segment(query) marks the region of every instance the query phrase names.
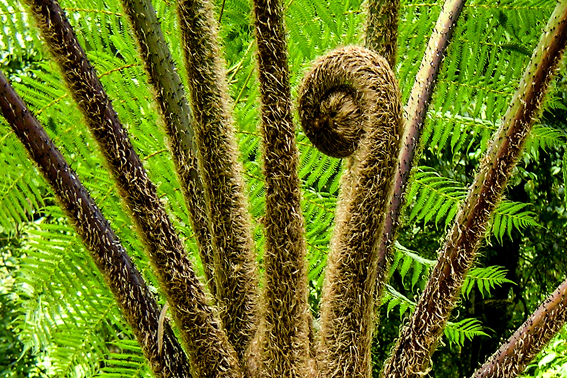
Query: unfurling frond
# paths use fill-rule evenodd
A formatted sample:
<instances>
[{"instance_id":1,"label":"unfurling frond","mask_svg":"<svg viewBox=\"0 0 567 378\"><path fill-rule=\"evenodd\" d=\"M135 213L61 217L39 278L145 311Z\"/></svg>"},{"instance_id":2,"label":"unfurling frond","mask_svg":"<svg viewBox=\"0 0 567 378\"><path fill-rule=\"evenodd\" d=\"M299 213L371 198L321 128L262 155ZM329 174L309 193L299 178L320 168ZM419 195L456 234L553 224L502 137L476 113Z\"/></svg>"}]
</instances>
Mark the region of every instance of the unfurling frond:
<instances>
[{"instance_id":1,"label":"unfurling frond","mask_svg":"<svg viewBox=\"0 0 567 378\"><path fill-rule=\"evenodd\" d=\"M336 157L348 157L346 170L343 174L335 224L323 287L321 315L321 343L319 352L324 376L331 377L342 376L342 372L347 371L354 375L366 377L370 376L370 348L373 326L375 280L377 273L376 244L379 240L392 190L392 180L400 141L402 121L397 82L387 62L383 58L369 50L352 46L335 50L317 60L304 78L299 97L299 114L305 133L316 147L326 154Z\"/></svg>"}]
</instances>

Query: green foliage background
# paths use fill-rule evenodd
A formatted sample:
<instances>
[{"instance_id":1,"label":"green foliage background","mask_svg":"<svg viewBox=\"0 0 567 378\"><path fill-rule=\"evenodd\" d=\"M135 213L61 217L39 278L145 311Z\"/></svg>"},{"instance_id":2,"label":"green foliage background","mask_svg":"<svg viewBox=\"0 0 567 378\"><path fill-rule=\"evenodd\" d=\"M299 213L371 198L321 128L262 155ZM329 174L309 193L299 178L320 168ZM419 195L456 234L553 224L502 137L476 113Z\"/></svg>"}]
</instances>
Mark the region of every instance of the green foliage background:
<instances>
[{"instance_id":1,"label":"green foliage background","mask_svg":"<svg viewBox=\"0 0 567 378\"><path fill-rule=\"evenodd\" d=\"M0 313L7 332L1 334L0 376L115 377L151 376L140 351L103 280L45 184L7 124L0 119L0 252L4 261L0 269ZM422 140L423 154L413 176L389 285L382 301L383 319L376 340L376 367L382 362L401 320L413 307L445 230L457 212L492 133L496 130L543 28L555 5L555 0L478 0L467 2L447 54L428 115ZM480 301L490 301L496 289L504 290L509 306L508 333L565 276L567 259L561 256L567 223L562 172L566 125L567 85L564 68L548 99L543 116L534 129L506 197L495 213L478 267L471 272L465 285L462 302L445 332L445 345L437 355L434 376L447 376L474 340L507 336L481 324L486 319L470 310ZM67 93L56 68L43 47L21 4L15 0L0 2L0 66L44 126L91 193L147 279L155 282L130 219L121 207L115 187L73 101ZM181 193L131 31L118 1L66 0L61 2L115 107L188 248L201 270ZM217 4L234 112L260 261L263 239L259 220L263 214L263 179L258 157L260 145L255 50L248 1L228 0ZM287 0L286 9L293 92L312 59L337 46L362 43L365 5L359 0L333 1ZM309 255L310 305L317 313L319 296L339 185L341 161L318 153L299 129L300 168ZM432 28L443 2L406 0L402 2L397 73L406 103ZM179 71L183 71L180 41L174 0L153 1ZM491 255L507 248L518 250L518 263L513 272L492 264Z\"/></svg>"}]
</instances>

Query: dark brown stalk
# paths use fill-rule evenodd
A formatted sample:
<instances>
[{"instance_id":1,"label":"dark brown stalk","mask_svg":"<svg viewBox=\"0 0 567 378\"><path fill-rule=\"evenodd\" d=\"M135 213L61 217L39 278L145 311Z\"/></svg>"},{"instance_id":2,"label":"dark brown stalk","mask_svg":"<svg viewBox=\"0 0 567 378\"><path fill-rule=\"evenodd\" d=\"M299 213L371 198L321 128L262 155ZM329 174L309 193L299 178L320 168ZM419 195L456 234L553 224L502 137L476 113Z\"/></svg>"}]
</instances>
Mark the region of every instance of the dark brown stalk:
<instances>
[{"instance_id":1,"label":"dark brown stalk","mask_svg":"<svg viewBox=\"0 0 567 378\"><path fill-rule=\"evenodd\" d=\"M399 11L399 0L369 0L368 5L365 39L365 46L370 49L376 52L387 60L393 71L395 69L397 50Z\"/></svg>"},{"instance_id":2,"label":"dark brown stalk","mask_svg":"<svg viewBox=\"0 0 567 378\"><path fill-rule=\"evenodd\" d=\"M393 188L393 180L402 132L402 112L397 81L386 60L370 50L359 47L350 46L336 50L317 60L310 72L304 78L299 97L299 115L306 134L315 146L323 152L333 157L347 157L336 214L335 227L328 258L321 303L321 345L319 350L323 377L371 377L371 344L374 325L374 291L376 286L377 248Z\"/></svg>"},{"instance_id":3,"label":"dark brown stalk","mask_svg":"<svg viewBox=\"0 0 567 378\"><path fill-rule=\"evenodd\" d=\"M148 73L150 82L153 88L159 112L162 118L169 141L169 147L181 185L186 205L189 211L192 228L196 238L203 267L210 291L215 296L214 276L212 243L204 191L203 186L199 172L192 114L185 95L183 86L170 53L154 8L149 0L122 0L123 6L131 22L145 68Z\"/></svg>"},{"instance_id":4,"label":"dark brown stalk","mask_svg":"<svg viewBox=\"0 0 567 378\"><path fill-rule=\"evenodd\" d=\"M310 314L308 304L306 249L304 221L300 204L301 194L297 171L299 162L293 121L288 64L282 5L279 0L254 0L255 25L258 50L258 64L261 98L261 111L263 142L263 160L266 183L266 206L264 222L266 240L264 254L265 278L263 301L264 306L259 338L260 376L271 377L302 378L308 376L308 364L310 347L308 339Z\"/></svg>"},{"instance_id":5,"label":"dark brown stalk","mask_svg":"<svg viewBox=\"0 0 567 378\"><path fill-rule=\"evenodd\" d=\"M516 332L488 359L486 363L473 374L473 378L512 378L520 374L531 361L564 325L567 321L567 280L565 280L540 306Z\"/></svg>"},{"instance_id":6,"label":"dark brown stalk","mask_svg":"<svg viewBox=\"0 0 567 378\"><path fill-rule=\"evenodd\" d=\"M60 67L62 74L90 129L97 142L118 185L119 192L132 216L144 243L162 289L165 294L189 357L193 374L200 377L241 377L235 352L229 343L212 308L208 306L203 287L196 276L182 243L175 231L157 195L156 188L149 179L96 74L58 3L50 0L28 0L32 13L48 46Z\"/></svg>"},{"instance_id":7,"label":"dark brown stalk","mask_svg":"<svg viewBox=\"0 0 567 378\"><path fill-rule=\"evenodd\" d=\"M208 0L178 0L178 12L184 46L184 53L192 106L195 114L195 130L206 193L214 245L214 262L216 289L221 318L229 340L242 360L257 327L258 276L251 222L242 174L243 170L242 164L238 160L238 152L231 112L232 107L228 94L224 62L220 56L218 41L218 26L213 14L213 4Z\"/></svg>"},{"instance_id":8,"label":"dark brown stalk","mask_svg":"<svg viewBox=\"0 0 567 378\"><path fill-rule=\"evenodd\" d=\"M431 277L408 324L404 328L390 358L385 365L383 376L388 378L399 377L417 377L423 375L428 369L429 361L452 309L458 299L463 280L474 259L476 251L485 232L490 216L498 202L512 170L520 154L523 144L540 109L544 95L560 61L567 42L567 1L563 0L558 5L544 31L506 115L486 154L465 202L447 238Z\"/></svg>"},{"instance_id":9,"label":"dark brown stalk","mask_svg":"<svg viewBox=\"0 0 567 378\"><path fill-rule=\"evenodd\" d=\"M100 210L96 205L90 195L42 127L10 85L0 71L0 110L41 171L86 247L114 295L136 337L155 376L166 378L170 377L183 378L190 377L189 364L186 356L167 321L164 328L162 350L158 350L158 322L160 311L153 295Z\"/></svg>"},{"instance_id":10,"label":"dark brown stalk","mask_svg":"<svg viewBox=\"0 0 567 378\"><path fill-rule=\"evenodd\" d=\"M392 253L392 244L399 225L398 219L404 203L405 189L415 162L422 130L427 112L440 68L458 19L465 4L465 0L447 0L442 9L429 41L412 89L406 109L406 119L404 129L403 142L398 159L398 166L395 176L394 191L385 223L382 237L380 241L378 256L378 274L376 296L380 297L382 293L382 285L388 270L388 260Z\"/></svg>"}]
</instances>

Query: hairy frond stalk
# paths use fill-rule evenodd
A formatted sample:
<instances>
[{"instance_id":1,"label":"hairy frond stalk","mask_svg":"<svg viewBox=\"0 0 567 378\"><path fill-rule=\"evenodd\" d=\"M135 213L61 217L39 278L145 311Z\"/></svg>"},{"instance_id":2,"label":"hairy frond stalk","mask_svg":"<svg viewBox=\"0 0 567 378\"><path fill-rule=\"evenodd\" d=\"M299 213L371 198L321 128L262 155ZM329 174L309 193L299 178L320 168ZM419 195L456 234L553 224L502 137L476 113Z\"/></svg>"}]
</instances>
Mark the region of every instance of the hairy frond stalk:
<instances>
[{"instance_id":1,"label":"hairy frond stalk","mask_svg":"<svg viewBox=\"0 0 567 378\"><path fill-rule=\"evenodd\" d=\"M212 3L208 0L179 0L178 10L184 47L184 54L192 104L195 116L195 130L206 195L214 247L213 254L216 299L221 310L220 315L229 340L235 349L239 357L243 358L257 327L257 317L258 281L254 243L251 232L252 228L245 193L245 186L242 176L243 168L238 159L234 127L230 112L232 108L228 95L224 62L220 57L217 32L218 27L213 14Z\"/></svg>"},{"instance_id":2,"label":"hairy frond stalk","mask_svg":"<svg viewBox=\"0 0 567 378\"><path fill-rule=\"evenodd\" d=\"M565 280L540 306L508 340L473 374L473 378L501 378L514 377L521 373L531 361L549 342L567 321L567 280Z\"/></svg>"},{"instance_id":3,"label":"hairy frond stalk","mask_svg":"<svg viewBox=\"0 0 567 378\"><path fill-rule=\"evenodd\" d=\"M479 171L470 189L466 200L447 236L437 263L421 296L412 318L404 328L390 358L386 363L383 374L384 377L418 377L428 370L429 361L451 311L454 307L467 272L472 264L478 247L485 233L491 215L500 200L502 193L528 134L540 110L543 99L563 54L567 40L567 0L561 0L547 25L502 123L485 156Z\"/></svg>"},{"instance_id":4,"label":"hairy frond stalk","mask_svg":"<svg viewBox=\"0 0 567 378\"><path fill-rule=\"evenodd\" d=\"M395 70L398 36L399 8L400 10L399 0L369 0L368 5L366 24L365 43L366 47L376 52L387 60L392 70Z\"/></svg>"},{"instance_id":5,"label":"hairy frond stalk","mask_svg":"<svg viewBox=\"0 0 567 378\"><path fill-rule=\"evenodd\" d=\"M190 217L192 228L194 232L205 274L211 293L215 295L212 243L204 191L199 171L192 113L186 99L182 83L176 69L156 14L150 0L122 0L123 6L131 22L145 68L148 73L150 83L153 87L158 109L163 121L169 141L169 147Z\"/></svg>"},{"instance_id":6,"label":"hairy frond stalk","mask_svg":"<svg viewBox=\"0 0 567 378\"><path fill-rule=\"evenodd\" d=\"M272 377L301 378L308 376L310 315L308 303L306 248L304 221L300 203L301 195L297 170L299 162L292 113L292 107L286 42L284 28L283 4L278 0L254 0L255 27L258 50L258 65L261 99L261 110L263 145L262 153L266 185L264 226L266 239L264 253L265 281L263 297L263 311L257 343L259 351L259 376Z\"/></svg>"}]
</instances>

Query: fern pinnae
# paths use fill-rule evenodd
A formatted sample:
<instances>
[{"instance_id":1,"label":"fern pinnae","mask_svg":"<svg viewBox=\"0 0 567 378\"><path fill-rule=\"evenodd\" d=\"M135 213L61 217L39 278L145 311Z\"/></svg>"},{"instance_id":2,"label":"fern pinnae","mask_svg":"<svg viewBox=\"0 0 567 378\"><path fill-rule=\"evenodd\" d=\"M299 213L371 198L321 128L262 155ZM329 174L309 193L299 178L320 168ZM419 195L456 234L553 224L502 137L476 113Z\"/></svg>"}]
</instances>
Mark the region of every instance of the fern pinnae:
<instances>
[{"instance_id":1,"label":"fern pinnae","mask_svg":"<svg viewBox=\"0 0 567 378\"><path fill-rule=\"evenodd\" d=\"M485 295L490 295L490 290L505 283L514 284L514 282L506 278L508 270L502 267L494 265L496 266L489 266L485 268L475 268L469 271L465 280L463 283L461 294L467 299L475 284L484 299Z\"/></svg>"},{"instance_id":2,"label":"fern pinnae","mask_svg":"<svg viewBox=\"0 0 567 378\"><path fill-rule=\"evenodd\" d=\"M471 318L467 318L457 322L447 322L447 326L444 330L444 334L451 344L456 344L463 348L465 340L470 340L476 336L488 336L488 334L484 332L481 322L477 319Z\"/></svg>"},{"instance_id":3,"label":"fern pinnae","mask_svg":"<svg viewBox=\"0 0 567 378\"><path fill-rule=\"evenodd\" d=\"M245 186L242 175L243 167L238 158L234 127L231 115L232 108L227 91L227 80L223 61L220 56L217 32L218 26L213 14L213 3L208 0L186 0L178 2L178 10L184 47L184 53L192 105L195 116L195 130L205 188L214 247L213 256L217 299L221 310L221 318L229 339L242 360L257 327L258 277L251 221L248 210Z\"/></svg>"},{"instance_id":4,"label":"fern pinnae","mask_svg":"<svg viewBox=\"0 0 567 378\"><path fill-rule=\"evenodd\" d=\"M523 229L529 226L536 227L541 226L534 218L535 213L525 209L528 205L526 203L503 200L499 204L495 210L491 221L490 230L500 243L503 244L503 238L506 233L510 239L512 238L511 233L513 229L521 231Z\"/></svg>"},{"instance_id":5,"label":"fern pinnae","mask_svg":"<svg viewBox=\"0 0 567 378\"><path fill-rule=\"evenodd\" d=\"M155 299L108 223L76 175L56 148L45 131L13 90L0 71L0 109L28 151L33 160L37 163L45 178L51 186L59 202L71 220L100 271L101 271L135 334L154 373L159 377L190 377L187 358L169 326L165 328L164 354L157 353L157 341L159 310ZM170 359L163 356L175 356Z\"/></svg>"},{"instance_id":6,"label":"fern pinnae","mask_svg":"<svg viewBox=\"0 0 567 378\"><path fill-rule=\"evenodd\" d=\"M299 97L299 114L304 131L314 145L323 152L336 157L348 157L346 170L343 174L334 231L325 276L321 313L321 344L320 348L322 373L325 377L342 376L343 372L362 377L370 377L370 348L374 317L374 294L376 275L376 248L383 226L387 205L390 199L395 162L399 149L402 121L399 93L394 75L385 59L365 48L351 46L338 49L318 59L304 78Z\"/></svg>"},{"instance_id":7,"label":"fern pinnae","mask_svg":"<svg viewBox=\"0 0 567 378\"><path fill-rule=\"evenodd\" d=\"M266 193L265 198L266 204L264 220L265 246L264 251L265 285L263 295L264 308L258 337L259 355L259 376L304 377L311 375L309 364L311 355L309 338L310 328L310 313L308 303L306 248L304 219L302 214L300 184L298 174L299 160L293 121L287 47L284 26L283 2L279 0L255 0L253 10L258 51L257 55L261 100L262 154Z\"/></svg>"},{"instance_id":8,"label":"fern pinnae","mask_svg":"<svg viewBox=\"0 0 567 378\"><path fill-rule=\"evenodd\" d=\"M499 202L503 189L520 154L527 136L540 110L543 98L549 87L550 82L560 62L567 43L567 1L563 0L558 3L527 68L500 127L488 149L474 182L471 186L466 200L447 236L436 265L418 303L417 307L410 321L401 332L401 336L384 368L384 377L407 377L415 377L427 371L430 357L441 334L442 330L457 299L466 274L474 260L477 248L485 233L491 214ZM517 371L518 366L512 364L500 368L505 376L510 376L509 371Z\"/></svg>"},{"instance_id":9,"label":"fern pinnae","mask_svg":"<svg viewBox=\"0 0 567 378\"><path fill-rule=\"evenodd\" d=\"M103 154L118 185L119 192L131 214L170 306L172 315L179 327L182 340L186 347L196 375L215 375L219 368L229 376L238 378L241 374L234 350L230 345L216 315L207 303L203 287L196 275L182 243L157 195L156 188L150 180L123 127L112 105L84 51L78 43L73 30L57 2L48 0L29 0L28 4L42 34L61 69L67 84Z\"/></svg>"}]
</instances>

